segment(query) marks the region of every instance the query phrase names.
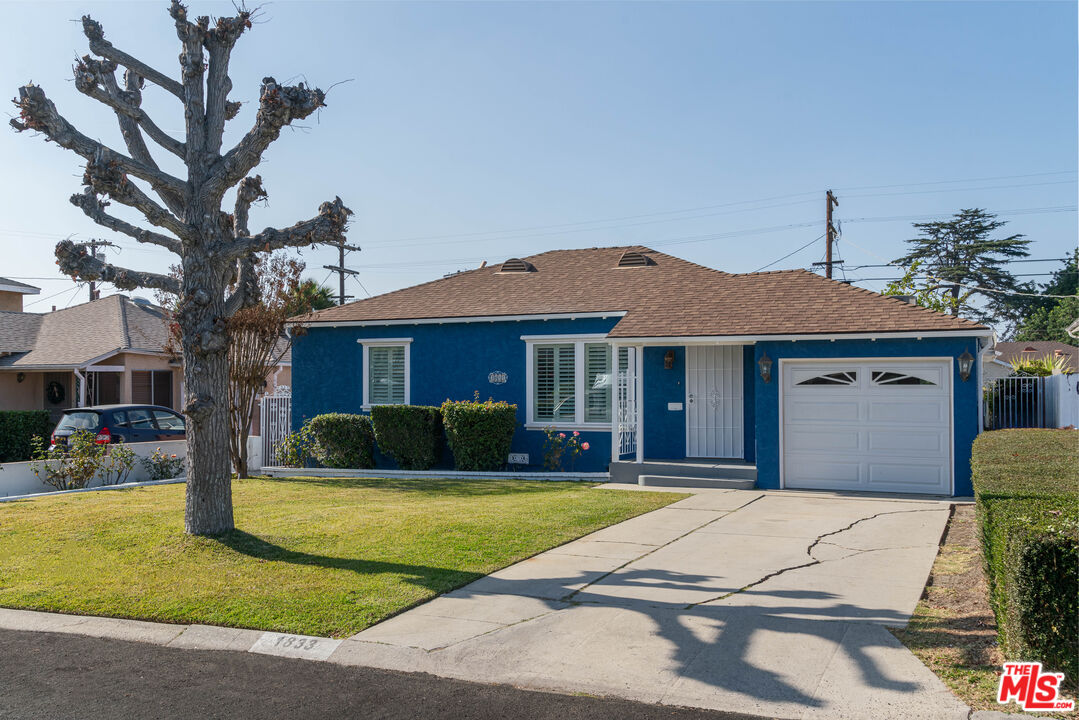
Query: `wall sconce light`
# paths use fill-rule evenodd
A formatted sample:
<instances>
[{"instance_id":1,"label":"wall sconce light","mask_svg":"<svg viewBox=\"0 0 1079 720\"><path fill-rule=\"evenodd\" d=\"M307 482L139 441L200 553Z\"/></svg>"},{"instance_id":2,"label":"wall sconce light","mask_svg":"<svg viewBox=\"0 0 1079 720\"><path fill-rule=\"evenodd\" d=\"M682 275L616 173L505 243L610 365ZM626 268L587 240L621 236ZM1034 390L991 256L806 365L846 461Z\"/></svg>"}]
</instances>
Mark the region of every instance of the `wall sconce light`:
<instances>
[{"instance_id":1,"label":"wall sconce light","mask_svg":"<svg viewBox=\"0 0 1079 720\"><path fill-rule=\"evenodd\" d=\"M765 383L769 383L771 379L771 371L773 363L772 359L770 359L766 352L764 352L758 362L761 378Z\"/></svg>"},{"instance_id":2,"label":"wall sconce light","mask_svg":"<svg viewBox=\"0 0 1079 720\"><path fill-rule=\"evenodd\" d=\"M968 351L964 351L964 353L958 357L958 365L960 377L963 382L965 382L969 379L974 360L974 358Z\"/></svg>"},{"instance_id":3,"label":"wall sconce light","mask_svg":"<svg viewBox=\"0 0 1079 720\"><path fill-rule=\"evenodd\" d=\"M674 362L675 356L675 352L673 349L667 351L664 356L664 369L668 370L673 369Z\"/></svg>"},{"instance_id":4,"label":"wall sconce light","mask_svg":"<svg viewBox=\"0 0 1079 720\"><path fill-rule=\"evenodd\" d=\"M16 378L18 383L22 383L25 379L25 374L24 372L21 372L17 373Z\"/></svg>"}]
</instances>

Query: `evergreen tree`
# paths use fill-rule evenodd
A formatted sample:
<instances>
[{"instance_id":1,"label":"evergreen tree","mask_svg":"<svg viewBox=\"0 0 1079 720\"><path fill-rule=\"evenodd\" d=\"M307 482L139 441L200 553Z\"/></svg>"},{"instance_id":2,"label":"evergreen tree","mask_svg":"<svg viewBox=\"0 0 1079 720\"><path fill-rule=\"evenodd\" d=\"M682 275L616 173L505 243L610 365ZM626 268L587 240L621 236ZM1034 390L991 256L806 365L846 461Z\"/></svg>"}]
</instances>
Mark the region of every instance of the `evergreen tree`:
<instances>
[{"instance_id":1,"label":"evergreen tree","mask_svg":"<svg viewBox=\"0 0 1079 720\"><path fill-rule=\"evenodd\" d=\"M1064 266L1053 273L1051 280L1039 286L1032 282L1020 286L1021 292L1042 295L1042 297L1025 295L1011 296L1000 296L994 304L995 314L1006 327L1005 336L1017 340L1055 340L1077 345L1076 340L1067 335L1064 329L1079 316L1076 310L1079 300L1074 298L1079 290L1079 251L1073 251L1072 256L1064 261ZM1064 299L1050 296L1073 296Z\"/></svg>"},{"instance_id":2,"label":"evergreen tree","mask_svg":"<svg viewBox=\"0 0 1079 720\"><path fill-rule=\"evenodd\" d=\"M990 236L1007 223L982 209L961 209L951 220L913 224L920 236L908 240L910 252L893 262L906 267L919 262L930 280L923 289L927 292L943 291L950 296L949 309L953 316L965 315L984 322L993 322L994 293L974 289L1001 290L1014 290L1017 286L1015 278L1004 266L1011 260L1029 255L1027 248L1030 242L1020 233L997 239ZM978 295L990 299L988 310L973 305Z\"/></svg>"}]
</instances>

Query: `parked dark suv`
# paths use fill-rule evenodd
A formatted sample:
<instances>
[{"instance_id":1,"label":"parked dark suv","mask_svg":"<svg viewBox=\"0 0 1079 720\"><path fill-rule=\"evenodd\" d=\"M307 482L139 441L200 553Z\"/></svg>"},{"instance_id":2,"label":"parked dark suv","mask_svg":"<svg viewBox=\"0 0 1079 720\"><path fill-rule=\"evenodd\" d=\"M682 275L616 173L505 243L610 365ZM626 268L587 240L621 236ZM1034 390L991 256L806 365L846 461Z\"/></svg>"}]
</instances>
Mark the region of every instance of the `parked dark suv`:
<instances>
[{"instance_id":1,"label":"parked dark suv","mask_svg":"<svg viewBox=\"0 0 1079 720\"><path fill-rule=\"evenodd\" d=\"M69 436L80 430L95 433L95 441L99 444L122 442L148 442L186 439L185 421L183 416L168 408L149 405L102 405L87 407L66 409L52 434L52 446L66 446Z\"/></svg>"}]
</instances>

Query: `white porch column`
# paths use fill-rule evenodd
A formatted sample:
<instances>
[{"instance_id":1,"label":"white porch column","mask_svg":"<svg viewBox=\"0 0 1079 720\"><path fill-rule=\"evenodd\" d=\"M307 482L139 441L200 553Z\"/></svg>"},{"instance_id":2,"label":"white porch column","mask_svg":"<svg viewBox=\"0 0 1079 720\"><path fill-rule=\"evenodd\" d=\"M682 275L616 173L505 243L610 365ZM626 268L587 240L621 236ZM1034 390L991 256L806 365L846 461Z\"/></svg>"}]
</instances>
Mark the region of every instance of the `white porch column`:
<instances>
[{"instance_id":1,"label":"white porch column","mask_svg":"<svg viewBox=\"0 0 1079 720\"><path fill-rule=\"evenodd\" d=\"M78 382L79 388L79 397L77 405L79 407L86 407L86 386L87 378L89 373L84 374L80 373L78 369L74 367L73 372Z\"/></svg>"},{"instance_id":2,"label":"white porch column","mask_svg":"<svg viewBox=\"0 0 1079 720\"><path fill-rule=\"evenodd\" d=\"M612 424L611 437L611 462L617 462L620 458L620 434L619 419L620 415L619 398L619 346L616 342L611 344L612 370L611 403L611 420Z\"/></svg>"},{"instance_id":3,"label":"white porch column","mask_svg":"<svg viewBox=\"0 0 1079 720\"><path fill-rule=\"evenodd\" d=\"M644 364L643 359L644 345L638 345L635 350L636 360L636 373L635 404L636 416L635 420L636 438L636 463L643 463L644 458L643 437L643 420L644 416L643 407L643 378Z\"/></svg>"}]
</instances>

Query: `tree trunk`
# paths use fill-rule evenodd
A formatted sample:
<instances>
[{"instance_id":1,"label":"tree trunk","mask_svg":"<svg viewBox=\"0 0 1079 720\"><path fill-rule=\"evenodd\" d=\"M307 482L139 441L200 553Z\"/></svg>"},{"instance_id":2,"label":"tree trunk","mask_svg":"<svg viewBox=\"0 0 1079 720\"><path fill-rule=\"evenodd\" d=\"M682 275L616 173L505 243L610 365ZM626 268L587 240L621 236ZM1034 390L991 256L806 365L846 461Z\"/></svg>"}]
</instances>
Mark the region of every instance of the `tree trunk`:
<instances>
[{"instance_id":1,"label":"tree trunk","mask_svg":"<svg viewBox=\"0 0 1079 720\"><path fill-rule=\"evenodd\" d=\"M214 267L197 268L200 258L189 257L184 260L184 289L182 307L178 313L183 339L184 376L186 400L184 411L188 418L187 433L187 480L185 530L188 534L215 535L234 529L231 495L231 468L229 448L228 379L227 333L223 322L225 281Z\"/></svg>"}]
</instances>

